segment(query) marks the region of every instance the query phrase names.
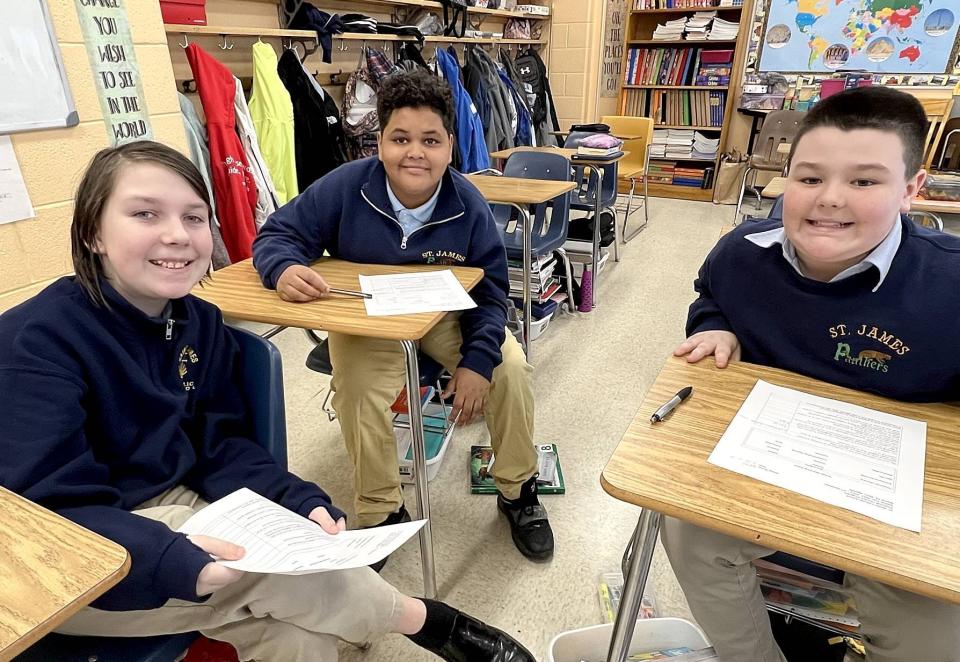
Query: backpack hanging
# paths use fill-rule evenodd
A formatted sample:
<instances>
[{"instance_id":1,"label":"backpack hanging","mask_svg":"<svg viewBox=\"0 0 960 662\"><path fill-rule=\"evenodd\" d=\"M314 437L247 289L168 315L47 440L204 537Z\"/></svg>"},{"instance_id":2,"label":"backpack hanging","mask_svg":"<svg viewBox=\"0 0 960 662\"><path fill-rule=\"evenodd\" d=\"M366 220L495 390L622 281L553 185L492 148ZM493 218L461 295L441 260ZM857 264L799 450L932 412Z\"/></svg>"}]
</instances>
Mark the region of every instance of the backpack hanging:
<instances>
[{"instance_id":1,"label":"backpack hanging","mask_svg":"<svg viewBox=\"0 0 960 662\"><path fill-rule=\"evenodd\" d=\"M467 25L467 5L466 0L440 0L443 7L444 36L452 36L458 38L464 37ZM459 21L459 33L457 27Z\"/></svg>"}]
</instances>

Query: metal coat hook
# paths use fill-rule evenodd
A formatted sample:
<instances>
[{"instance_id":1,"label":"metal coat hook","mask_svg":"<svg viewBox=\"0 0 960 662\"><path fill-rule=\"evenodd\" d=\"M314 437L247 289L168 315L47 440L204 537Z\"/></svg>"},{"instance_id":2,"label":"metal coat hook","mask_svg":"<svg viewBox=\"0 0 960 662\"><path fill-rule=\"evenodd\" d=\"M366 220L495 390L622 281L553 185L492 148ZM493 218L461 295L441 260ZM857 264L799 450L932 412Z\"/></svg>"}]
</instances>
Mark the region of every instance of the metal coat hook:
<instances>
[{"instance_id":1,"label":"metal coat hook","mask_svg":"<svg viewBox=\"0 0 960 662\"><path fill-rule=\"evenodd\" d=\"M340 41L340 46L337 50L341 52L345 52L348 51L348 45L346 40L341 38Z\"/></svg>"},{"instance_id":2,"label":"metal coat hook","mask_svg":"<svg viewBox=\"0 0 960 662\"><path fill-rule=\"evenodd\" d=\"M219 46L220 50L232 50L235 46L235 44L231 42L228 46L227 42L227 38L225 34L220 34L221 40Z\"/></svg>"},{"instance_id":3,"label":"metal coat hook","mask_svg":"<svg viewBox=\"0 0 960 662\"><path fill-rule=\"evenodd\" d=\"M186 33L182 33L183 42L182 43L178 42L178 44L181 48L186 49L189 45L189 43L188 38Z\"/></svg>"}]
</instances>

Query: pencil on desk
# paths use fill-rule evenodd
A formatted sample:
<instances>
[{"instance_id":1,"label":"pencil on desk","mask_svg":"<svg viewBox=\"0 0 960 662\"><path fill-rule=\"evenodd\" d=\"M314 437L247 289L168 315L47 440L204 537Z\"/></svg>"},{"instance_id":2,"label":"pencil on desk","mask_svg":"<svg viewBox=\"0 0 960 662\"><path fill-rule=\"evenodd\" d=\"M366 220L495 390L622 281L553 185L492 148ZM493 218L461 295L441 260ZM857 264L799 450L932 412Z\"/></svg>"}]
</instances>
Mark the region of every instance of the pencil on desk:
<instances>
[{"instance_id":1,"label":"pencil on desk","mask_svg":"<svg viewBox=\"0 0 960 662\"><path fill-rule=\"evenodd\" d=\"M346 290L334 288L330 288L328 292L332 293L344 295L367 299L372 299L372 294L356 291Z\"/></svg>"}]
</instances>

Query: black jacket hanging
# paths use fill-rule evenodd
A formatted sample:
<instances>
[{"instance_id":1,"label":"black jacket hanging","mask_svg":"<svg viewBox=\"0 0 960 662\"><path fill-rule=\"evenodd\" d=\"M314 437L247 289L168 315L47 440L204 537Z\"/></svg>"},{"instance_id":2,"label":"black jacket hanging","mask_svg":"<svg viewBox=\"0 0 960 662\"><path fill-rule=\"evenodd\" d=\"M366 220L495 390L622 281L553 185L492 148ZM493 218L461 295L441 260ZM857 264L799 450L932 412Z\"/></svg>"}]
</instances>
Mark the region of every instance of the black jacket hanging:
<instances>
[{"instance_id":1,"label":"black jacket hanging","mask_svg":"<svg viewBox=\"0 0 960 662\"><path fill-rule=\"evenodd\" d=\"M294 113L296 168L299 190L303 191L314 181L347 161L345 137L339 111L332 97L325 93L321 94L315 81L311 81L309 73L305 71L294 50L285 49L279 60L278 73L292 100Z\"/></svg>"}]
</instances>

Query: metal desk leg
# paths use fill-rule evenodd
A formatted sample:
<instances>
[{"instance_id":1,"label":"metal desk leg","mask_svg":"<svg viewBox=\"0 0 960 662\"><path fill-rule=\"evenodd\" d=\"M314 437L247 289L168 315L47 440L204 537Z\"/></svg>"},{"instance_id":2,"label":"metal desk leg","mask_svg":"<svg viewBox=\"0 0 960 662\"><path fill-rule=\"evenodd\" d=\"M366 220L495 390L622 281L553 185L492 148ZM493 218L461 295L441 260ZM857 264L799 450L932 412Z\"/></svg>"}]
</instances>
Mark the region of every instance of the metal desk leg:
<instances>
[{"instance_id":1,"label":"metal desk leg","mask_svg":"<svg viewBox=\"0 0 960 662\"><path fill-rule=\"evenodd\" d=\"M614 625L607 658L607 662L626 662L635 624L639 611L642 597L652 560L661 519L661 513L644 508L639 516L638 523L625 554L625 559L629 556L629 563L625 572L624 587L619 608Z\"/></svg>"},{"instance_id":2,"label":"metal desk leg","mask_svg":"<svg viewBox=\"0 0 960 662\"><path fill-rule=\"evenodd\" d=\"M532 270L532 220L529 211L522 205L514 203L507 203L519 212L519 221L522 225L523 275L523 309L522 313L523 339L523 346L529 363L532 355L530 344L530 338L532 314L532 297L530 287L530 281Z\"/></svg>"},{"instance_id":3,"label":"metal desk leg","mask_svg":"<svg viewBox=\"0 0 960 662\"><path fill-rule=\"evenodd\" d=\"M432 539L432 522L430 511L422 414L420 398L419 373L416 344L408 339L401 342L405 354L407 399L410 429L413 442L414 475L417 494L418 514L426 522L419 532L424 584L424 596L429 599L435 599L437 594L433 544Z\"/></svg>"},{"instance_id":4,"label":"metal desk leg","mask_svg":"<svg viewBox=\"0 0 960 662\"><path fill-rule=\"evenodd\" d=\"M598 302L598 287L599 283L598 270L600 251L602 199L602 186L603 174L601 168L594 166L590 166L591 175L595 174L596 182L594 200L595 204L594 227L592 262L592 270L593 286L592 299L595 307Z\"/></svg>"}]
</instances>

